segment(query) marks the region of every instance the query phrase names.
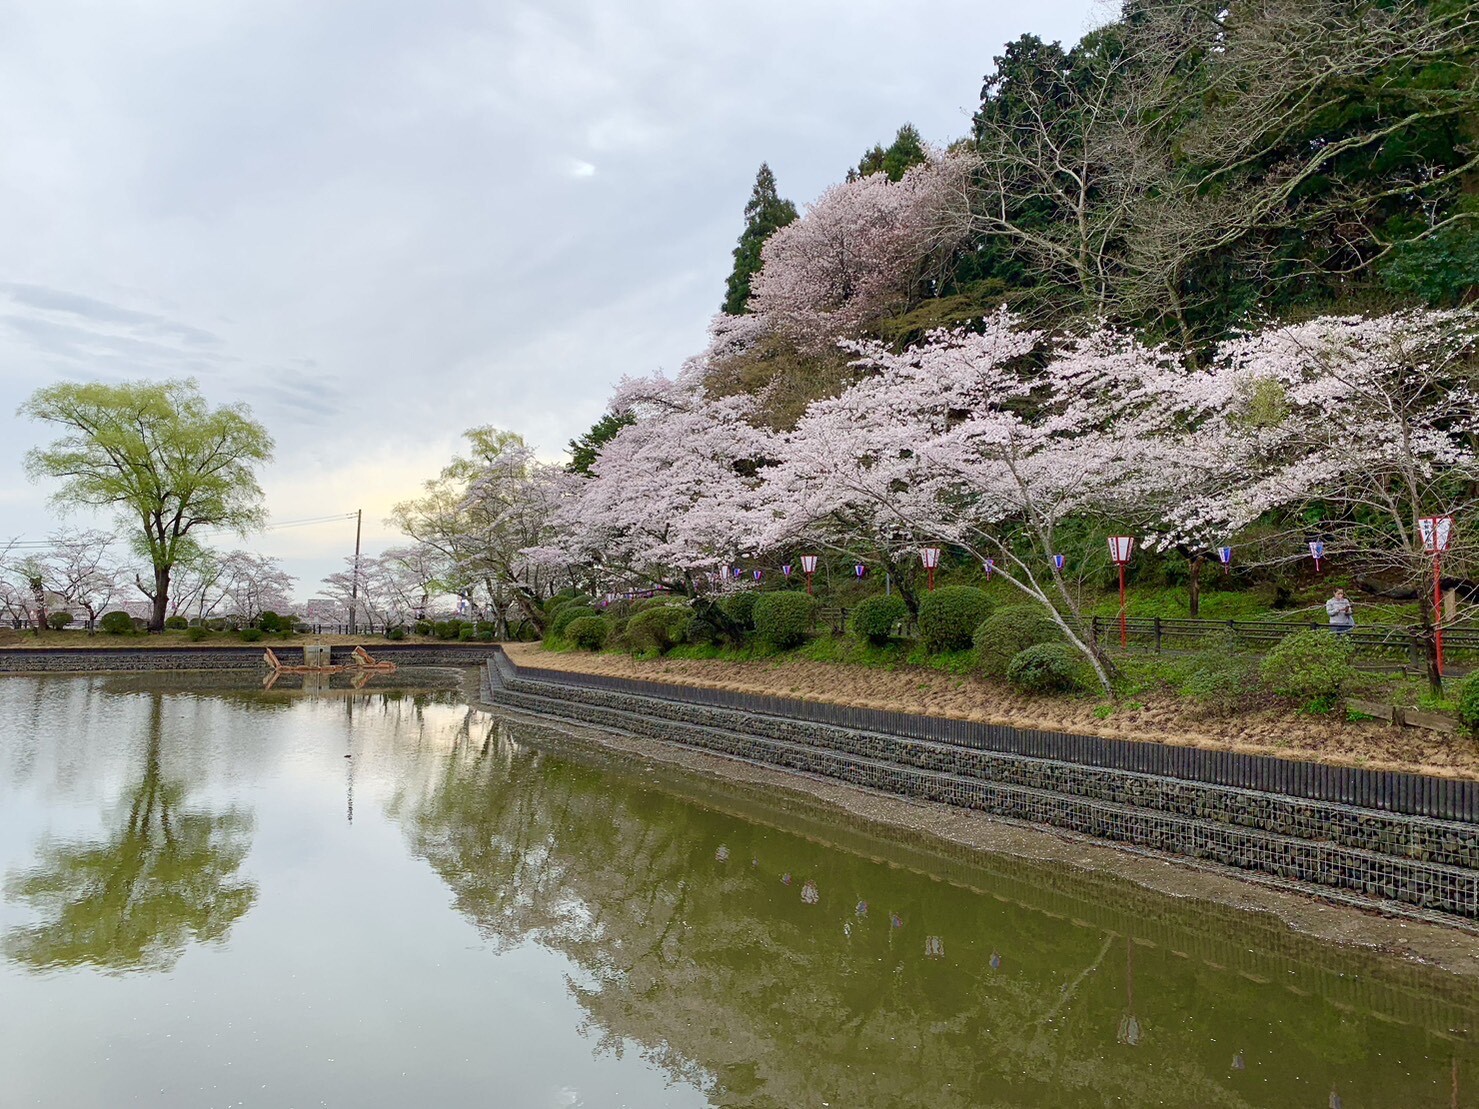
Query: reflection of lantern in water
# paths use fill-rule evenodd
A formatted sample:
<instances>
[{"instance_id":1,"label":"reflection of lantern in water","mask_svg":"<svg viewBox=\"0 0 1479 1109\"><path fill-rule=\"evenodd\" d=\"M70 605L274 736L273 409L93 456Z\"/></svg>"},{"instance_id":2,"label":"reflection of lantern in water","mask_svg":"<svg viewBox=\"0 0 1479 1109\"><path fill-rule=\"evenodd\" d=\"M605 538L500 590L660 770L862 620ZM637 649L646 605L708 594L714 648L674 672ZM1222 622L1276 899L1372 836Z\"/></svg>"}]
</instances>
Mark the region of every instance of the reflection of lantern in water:
<instances>
[{"instance_id":1,"label":"reflection of lantern in water","mask_svg":"<svg viewBox=\"0 0 1479 1109\"><path fill-rule=\"evenodd\" d=\"M860 917L866 916L868 911L868 902L865 900L860 900L855 907L855 914Z\"/></svg>"},{"instance_id":2,"label":"reflection of lantern in water","mask_svg":"<svg viewBox=\"0 0 1479 1109\"><path fill-rule=\"evenodd\" d=\"M730 853L727 845L720 844L715 853L716 860L723 863L729 859Z\"/></svg>"},{"instance_id":3,"label":"reflection of lantern in water","mask_svg":"<svg viewBox=\"0 0 1479 1109\"><path fill-rule=\"evenodd\" d=\"M989 964L992 970L999 970L1002 962L1002 957L998 952L993 951L989 959Z\"/></svg>"},{"instance_id":4,"label":"reflection of lantern in water","mask_svg":"<svg viewBox=\"0 0 1479 1109\"><path fill-rule=\"evenodd\" d=\"M803 902L810 905L816 905L819 901L819 890L814 880L808 880L803 886L801 893L801 898Z\"/></svg>"},{"instance_id":5,"label":"reflection of lantern in water","mask_svg":"<svg viewBox=\"0 0 1479 1109\"><path fill-rule=\"evenodd\" d=\"M789 886L792 882L792 876L789 872L782 874L781 880L782 884Z\"/></svg>"},{"instance_id":6,"label":"reflection of lantern in water","mask_svg":"<svg viewBox=\"0 0 1479 1109\"><path fill-rule=\"evenodd\" d=\"M904 923L901 917L898 914L890 912L890 924L892 928L897 929L902 928Z\"/></svg>"},{"instance_id":7,"label":"reflection of lantern in water","mask_svg":"<svg viewBox=\"0 0 1479 1109\"><path fill-rule=\"evenodd\" d=\"M1127 971L1126 994L1126 1007L1121 1017L1117 1032L1117 1042L1131 1046L1137 1046L1142 1037L1142 1026L1133 1013L1133 940L1127 936L1126 941Z\"/></svg>"},{"instance_id":8,"label":"reflection of lantern in water","mask_svg":"<svg viewBox=\"0 0 1479 1109\"><path fill-rule=\"evenodd\" d=\"M1240 1071L1245 1069L1246 1064L1243 1053L1239 1052L1234 1055L1232 1062L1232 1069Z\"/></svg>"},{"instance_id":9,"label":"reflection of lantern in water","mask_svg":"<svg viewBox=\"0 0 1479 1109\"><path fill-rule=\"evenodd\" d=\"M925 954L927 958L934 959L939 959L944 957L944 946L942 936L927 936L925 943Z\"/></svg>"}]
</instances>

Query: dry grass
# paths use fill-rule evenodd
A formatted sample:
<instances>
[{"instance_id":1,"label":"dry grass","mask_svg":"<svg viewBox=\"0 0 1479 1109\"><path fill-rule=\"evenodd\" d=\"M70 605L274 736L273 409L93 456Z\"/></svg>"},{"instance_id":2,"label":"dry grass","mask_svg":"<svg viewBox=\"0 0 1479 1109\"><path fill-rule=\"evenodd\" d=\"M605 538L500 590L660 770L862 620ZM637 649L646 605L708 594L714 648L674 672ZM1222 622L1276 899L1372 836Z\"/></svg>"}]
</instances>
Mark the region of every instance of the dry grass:
<instances>
[{"instance_id":1,"label":"dry grass","mask_svg":"<svg viewBox=\"0 0 1479 1109\"><path fill-rule=\"evenodd\" d=\"M544 652L538 644L505 644L509 656L522 665L676 683L1090 735L1235 751L1387 770L1403 770L1450 777L1479 778L1479 745L1467 738L1413 728L1301 715L1279 706L1219 716L1169 693L1117 704L1106 716L1107 701L1090 697L1046 697L1026 695L983 679L906 666L893 671L788 658L755 661L640 659L613 653Z\"/></svg>"}]
</instances>

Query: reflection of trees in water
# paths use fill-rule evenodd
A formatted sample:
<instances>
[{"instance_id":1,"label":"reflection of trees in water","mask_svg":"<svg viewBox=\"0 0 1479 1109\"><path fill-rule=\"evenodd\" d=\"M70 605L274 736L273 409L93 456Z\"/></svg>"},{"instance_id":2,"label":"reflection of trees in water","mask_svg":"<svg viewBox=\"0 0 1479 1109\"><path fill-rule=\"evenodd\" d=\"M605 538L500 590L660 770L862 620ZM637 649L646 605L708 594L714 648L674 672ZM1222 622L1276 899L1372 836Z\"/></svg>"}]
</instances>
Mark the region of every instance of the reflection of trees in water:
<instances>
[{"instance_id":1,"label":"reflection of trees in water","mask_svg":"<svg viewBox=\"0 0 1479 1109\"><path fill-rule=\"evenodd\" d=\"M114 972L169 970L191 942L219 941L255 902L256 886L236 875L250 847L251 817L235 810L218 813L183 806L184 785L167 777L162 766L162 695L152 696L146 754L140 778L121 803L122 823L101 841L43 844L35 867L7 879L6 894L29 904L42 918L37 923L12 929L4 938L3 949L10 958L35 970L86 964Z\"/></svg>"},{"instance_id":2,"label":"reflection of trees in water","mask_svg":"<svg viewBox=\"0 0 1479 1109\"><path fill-rule=\"evenodd\" d=\"M1420 1029L1355 1020L1325 1003L1132 942L1123 935L1072 923L723 815L634 783L625 774L520 748L505 723L470 732L427 781L407 784L396 808L413 846L450 885L457 908L499 947L533 940L564 953L581 969L569 986L587 1013L586 1031L604 1051L637 1049L678 1079L702 1084L726 1107L831 1104L915 1106L1159 1104L1221 1106L1278 1105L1278 1092L1343 1064L1377 1102L1409 1081L1395 1060L1423 1060L1432 1045Z\"/></svg>"}]
</instances>

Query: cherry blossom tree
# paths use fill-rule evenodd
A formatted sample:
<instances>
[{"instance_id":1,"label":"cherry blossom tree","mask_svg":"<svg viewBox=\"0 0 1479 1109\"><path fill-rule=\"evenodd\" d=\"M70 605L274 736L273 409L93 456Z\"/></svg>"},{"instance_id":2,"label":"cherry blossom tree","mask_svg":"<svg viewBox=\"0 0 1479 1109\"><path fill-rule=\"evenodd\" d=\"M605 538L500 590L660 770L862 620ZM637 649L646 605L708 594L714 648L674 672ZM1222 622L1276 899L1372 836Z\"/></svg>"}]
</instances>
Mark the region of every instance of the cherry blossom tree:
<instances>
[{"instance_id":1,"label":"cherry blossom tree","mask_svg":"<svg viewBox=\"0 0 1479 1109\"><path fill-rule=\"evenodd\" d=\"M291 595L298 579L283 569L279 559L238 550L224 556L223 599L231 614L244 625L251 625L266 611L289 614L295 606Z\"/></svg>"},{"instance_id":2,"label":"cherry blossom tree","mask_svg":"<svg viewBox=\"0 0 1479 1109\"><path fill-rule=\"evenodd\" d=\"M506 633L514 610L542 626L541 597L553 591L552 572L559 568L523 553L555 539L551 521L558 505L582 479L559 466L543 462L519 436L484 427L467 433L474 450L471 459L456 459L425 486L423 497L397 505L391 522L441 560L438 582L448 591L472 593Z\"/></svg>"},{"instance_id":3,"label":"cherry blossom tree","mask_svg":"<svg viewBox=\"0 0 1479 1109\"><path fill-rule=\"evenodd\" d=\"M665 586L692 595L704 574L716 564L757 549L763 506L762 484L758 472L769 451L774 436L749 422L756 402L749 396L710 397L692 367L673 380L661 375L623 381L613 402L613 411L631 412L637 419L605 446L593 468L593 477L563 502L554 518L562 541L530 550L529 555L548 564L583 564L602 580L627 580Z\"/></svg>"},{"instance_id":4,"label":"cherry blossom tree","mask_svg":"<svg viewBox=\"0 0 1479 1109\"><path fill-rule=\"evenodd\" d=\"M932 291L952 253L968 232L967 212L974 159L967 153L934 154L926 164L912 167L897 183L881 172L832 186L796 221L776 231L764 244L762 269L751 282L750 310L813 350L829 349L838 338L856 336L867 323L888 314L905 312Z\"/></svg>"},{"instance_id":5,"label":"cherry blossom tree","mask_svg":"<svg viewBox=\"0 0 1479 1109\"><path fill-rule=\"evenodd\" d=\"M814 403L784 446L767 485L778 493L771 536L839 523L868 532L892 548L926 540L948 543L995 560L1000 577L1045 608L1064 636L1087 657L1106 690L1112 690L1107 662L1080 634L1080 603L1054 563L1060 525L1071 516L1125 513L1155 494L1165 480L1168 455L1156 444L1166 416L1156 397L1188 376L1172 355L1104 328L1053 345L1004 310L973 330L938 332L901 354L875 342L854 344L864 378L835 398Z\"/></svg>"},{"instance_id":6,"label":"cherry blossom tree","mask_svg":"<svg viewBox=\"0 0 1479 1109\"><path fill-rule=\"evenodd\" d=\"M1162 400L1190 430L1178 447L1195 487L1166 507L1166 533L1176 536L1219 529L1230 535L1272 512L1299 523L1282 534L1283 559L1302 558L1307 540L1324 541L1326 557L1432 595L1432 556L1426 551L1418 521L1425 516L1452 515L1461 522L1452 536L1451 564L1471 565L1479 549L1479 537L1461 523L1473 520L1479 504L1479 393L1476 389L1479 311L1414 310L1373 317L1324 317L1249 333L1222 344L1209 371L1188 381L1187 388ZM1424 608L1424 623L1439 620L1438 614Z\"/></svg>"},{"instance_id":7,"label":"cherry blossom tree","mask_svg":"<svg viewBox=\"0 0 1479 1109\"><path fill-rule=\"evenodd\" d=\"M40 559L40 567L46 587L70 605L84 613L86 628L90 635L95 629L97 619L112 603L132 575L115 556L115 537L108 533L94 530L58 532L49 537L47 549Z\"/></svg>"}]
</instances>

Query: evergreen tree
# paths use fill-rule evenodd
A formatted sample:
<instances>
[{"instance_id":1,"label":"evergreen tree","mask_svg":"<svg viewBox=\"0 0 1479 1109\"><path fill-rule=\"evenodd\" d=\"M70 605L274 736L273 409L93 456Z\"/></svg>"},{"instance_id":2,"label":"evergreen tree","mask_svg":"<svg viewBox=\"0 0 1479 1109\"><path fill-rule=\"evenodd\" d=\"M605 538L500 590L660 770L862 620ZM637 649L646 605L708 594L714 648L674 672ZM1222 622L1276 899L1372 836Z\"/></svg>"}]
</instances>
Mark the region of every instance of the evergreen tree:
<instances>
[{"instance_id":1,"label":"evergreen tree","mask_svg":"<svg viewBox=\"0 0 1479 1109\"><path fill-rule=\"evenodd\" d=\"M762 163L757 175L752 195L745 209L745 226L734 252L734 268L727 282L727 293L721 309L729 315L746 314L750 293L750 280L761 268L761 250L766 239L777 230L798 219L797 209L791 201L779 198L774 175L767 164Z\"/></svg>"},{"instance_id":2,"label":"evergreen tree","mask_svg":"<svg viewBox=\"0 0 1479 1109\"><path fill-rule=\"evenodd\" d=\"M898 131L893 141L887 149L878 144L864 154L856 170L850 170L847 177L849 181L881 172L885 173L890 181L898 182L909 168L927 162L927 155L920 133L915 126L907 122Z\"/></svg>"},{"instance_id":3,"label":"evergreen tree","mask_svg":"<svg viewBox=\"0 0 1479 1109\"><path fill-rule=\"evenodd\" d=\"M587 477L592 477L592 468L598 457L602 448L623 429L636 421L631 415L606 412L586 433L570 441L568 448L572 459L567 467L568 471Z\"/></svg>"}]
</instances>

